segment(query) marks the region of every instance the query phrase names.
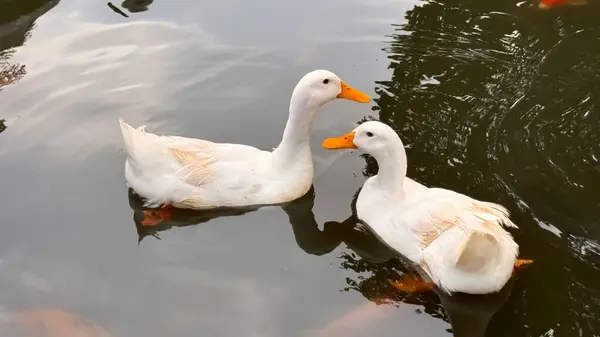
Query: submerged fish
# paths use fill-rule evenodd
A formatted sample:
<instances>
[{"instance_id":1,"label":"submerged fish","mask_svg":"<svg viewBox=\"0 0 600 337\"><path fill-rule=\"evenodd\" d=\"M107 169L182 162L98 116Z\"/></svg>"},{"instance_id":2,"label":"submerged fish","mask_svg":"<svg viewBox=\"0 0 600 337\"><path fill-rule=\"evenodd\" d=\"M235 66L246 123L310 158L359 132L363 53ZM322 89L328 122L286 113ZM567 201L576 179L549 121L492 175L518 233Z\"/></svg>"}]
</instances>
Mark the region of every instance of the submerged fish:
<instances>
[{"instance_id":1,"label":"submerged fish","mask_svg":"<svg viewBox=\"0 0 600 337\"><path fill-rule=\"evenodd\" d=\"M540 4L537 6L541 9L549 9L554 7L567 5L576 6L586 5L588 4L587 0L541 0Z\"/></svg>"},{"instance_id":2,"label":"submerged fish","mask_svg":"<svg viewBox=\"0 0 600 337\"><path fill-rule=\"evenodd\" d=\"M65 337L69 336L86 337L114 337L109 332L97 324L88 320L70 313L54 308L40 308L38 309L29 309L9 313L7 319L9 324L20 333L18 336L29 337Z\"/></svg>"}]
</instances>

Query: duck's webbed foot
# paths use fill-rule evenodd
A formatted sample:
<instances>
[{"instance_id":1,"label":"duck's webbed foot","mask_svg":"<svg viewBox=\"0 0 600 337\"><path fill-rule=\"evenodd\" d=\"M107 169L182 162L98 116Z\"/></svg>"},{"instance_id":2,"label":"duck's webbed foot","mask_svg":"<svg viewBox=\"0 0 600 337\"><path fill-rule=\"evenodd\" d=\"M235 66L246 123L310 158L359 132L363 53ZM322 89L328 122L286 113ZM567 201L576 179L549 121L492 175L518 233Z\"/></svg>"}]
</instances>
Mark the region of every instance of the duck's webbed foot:
<instances>
[{"instance_id":1,"label":"duck's webbed foot","mask_svg":"<svg viewBox=\"0 0 600 337\"><path fill-rule=\"evenodd\" d=\"M513 271L516 271L521 269L525 266L530 264L534 262L533 260L519 259L517 259L514 265Z\"/></svg>"},{"instance_id":2,"label":"duck's webbed foot","mask_svg":"<svg viewBox=\"0 0 600 337\"><path fill-rule=\"evenodd\" d=\"M144 217L141 223L144 226L155 226L166 220L171 219L173 206L168 202L159 209L152 209L144 210L143 213Z\"/></svg>"}]
</instances>

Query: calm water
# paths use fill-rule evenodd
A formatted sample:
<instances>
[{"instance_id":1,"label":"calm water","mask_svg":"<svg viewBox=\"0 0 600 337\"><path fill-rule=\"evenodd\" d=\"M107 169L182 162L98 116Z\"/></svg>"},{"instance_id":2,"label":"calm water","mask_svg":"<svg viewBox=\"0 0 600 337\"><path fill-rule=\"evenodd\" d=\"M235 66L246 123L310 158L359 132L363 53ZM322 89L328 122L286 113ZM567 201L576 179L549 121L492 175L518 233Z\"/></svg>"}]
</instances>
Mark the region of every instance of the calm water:
<instances>
[{"instance_id":1,"label":"calm water","mask_svg":"<svg viewBox=\"0 0 600 337\"><path fill-rule=\"evenodd\" d=\"M105 2L81 0L0 0L0 238L0 305L5 317L39 308L60 309L95 322L113 336L258 336L263 337L371 336L468 337L485 336L600 336L600 136L600 24L597 5L543 12L512 1L298 1L146 1L115 3L129 18L116 13ZM351 221L351 202L366 176L376 173L376 163L364 156L320 149L323 138L346 133L364 119L378 119L394 127L408 146L409 175L424 184L449 188L508 206L520 228L513 233L521 248L521 257L536 260L498 295L482 297L423 295L406 296L392 291L387 282L407 270L379 242ZM317 176L311 193L286 207L268 207L242 214L176 213L172 220L152 229L139 227L141 207L124 185L124 155L117 120L119 116L134 125L147 124L150 131L250 144L266 149L277 146L285 123L290 94L300 76L317 67L332 70L353 86L373 96L372 106L342 100L328 104L317 118L312 137Z\"/></svg>"}]
</instances>

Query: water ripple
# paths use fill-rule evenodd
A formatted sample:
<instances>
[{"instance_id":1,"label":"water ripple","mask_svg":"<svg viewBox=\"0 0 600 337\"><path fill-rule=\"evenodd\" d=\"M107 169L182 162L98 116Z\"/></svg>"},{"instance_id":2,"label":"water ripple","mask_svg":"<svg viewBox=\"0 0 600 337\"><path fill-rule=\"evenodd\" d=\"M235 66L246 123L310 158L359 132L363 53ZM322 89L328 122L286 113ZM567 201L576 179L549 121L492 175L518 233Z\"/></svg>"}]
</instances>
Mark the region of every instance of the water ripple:
<instances>
[{"instance_id":1,"label":"water ripple","mask_svg":"<svg viewBox=\"0 0 600 337\"><path fill-rule=\"evenodd\" d=\"M600 168L598 164L600 137L600 83L596 80L600 74L600 23L589 14L556 16L501 4L435 2L430 1L406 13L407 23L396 27L385 49L389 56L392 79L377 82L379 119L393 126L408 145L409 176L430 185L446 187L486 200L502 203L510 209L520 229L513 234L521 246L521 254L539 262L535 275L528 278L527 291L532 296L550 296L571 308L568 313L548 313L546 317L529 317L529 329L535 329L532 335L538 335L559 323L555 328L557 335L582 328L590 335L600 331L600 325L589 318L600 313L600 294L597 285L600 278L597 243L600 239L600 198L597 193L600 183ZM540 303L526 296L511 300L516 307L527 306L528 314ZM555 294L569 288L571 299L557 298ZM373 174L377 168L370 159L364 174ZM535 289L538 282L544 282L546 289ZM520 327L510 326L516 336ZM572 278L577 279L577 286L570 285Z\"/></svg>"}]
</instances>

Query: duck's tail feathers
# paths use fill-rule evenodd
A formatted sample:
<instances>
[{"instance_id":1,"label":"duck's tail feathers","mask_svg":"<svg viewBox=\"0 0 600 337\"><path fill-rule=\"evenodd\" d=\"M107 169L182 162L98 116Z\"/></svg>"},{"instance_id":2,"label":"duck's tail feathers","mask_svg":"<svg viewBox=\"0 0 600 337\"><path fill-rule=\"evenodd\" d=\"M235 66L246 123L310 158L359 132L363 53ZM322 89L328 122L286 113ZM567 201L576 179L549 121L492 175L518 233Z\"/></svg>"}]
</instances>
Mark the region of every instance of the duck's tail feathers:
<instances>
[{"instance_id":1,"label":"duck's tail feathers","mask_svg":"<svg viewBox=\"0 0 600 337\"><path fill-rule=\"evenodd\" d=\"M135 128L123 121L123 119L119 118L120 128L122 133L125 149L130 156L133 152L136 135L139 131L143 131L144 125L138 129Z\"/></svg>"}]
</instances>

